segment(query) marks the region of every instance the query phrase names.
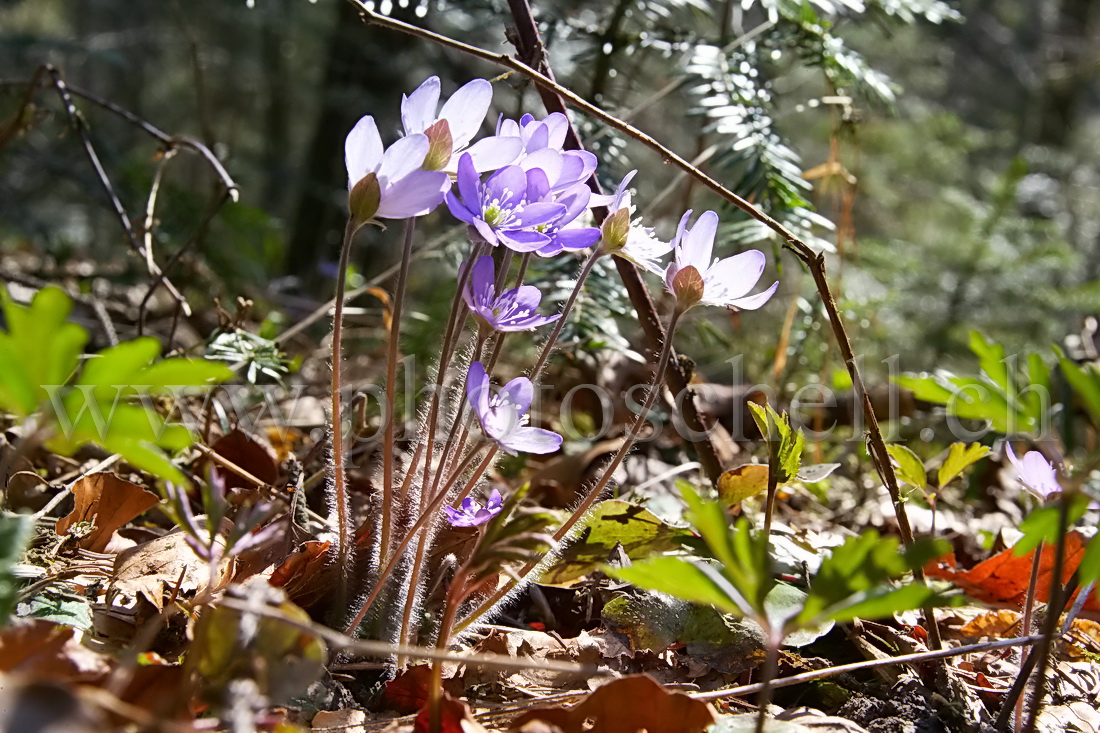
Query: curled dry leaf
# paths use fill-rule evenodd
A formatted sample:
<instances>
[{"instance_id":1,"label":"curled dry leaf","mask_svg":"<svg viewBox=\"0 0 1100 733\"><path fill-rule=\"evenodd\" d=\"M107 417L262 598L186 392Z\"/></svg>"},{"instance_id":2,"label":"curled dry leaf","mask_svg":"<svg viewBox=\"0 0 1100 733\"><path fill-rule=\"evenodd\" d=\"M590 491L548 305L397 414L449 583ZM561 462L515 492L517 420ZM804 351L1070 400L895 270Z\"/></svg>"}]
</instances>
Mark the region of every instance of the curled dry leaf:
<instances>
[{"instance_id":1,"label":"curled dry leaf","mask_svg":"<svg viewBox=\"0 0 1100 733\"><path fill-rule=\"evenodd\" d=\"M572 708L537 708L514 720L510 731L557 730L563 733L582 733L588 730L596 730L605 733L693 733L704 731L715 722L715 716L707 704L681 693L669 692L653 679L644 675L634 675L613 681L597 689ZM587 721L592 721L592 726L585 725Z\"/></svg>"},{"instance_id":2,"label":"curled dry leaf","mask_svg":"<svg viewBox=\"0 0 1100 733\"><path fill-rule=\"evenodd\" d=\"M441 718L438 733L486 733L486 729L474 720L468 706L464 703L451 697L448 693L444 691L440 708ZM429 733L431 729L429 712L426 707L417 716L414 726L414 733Z\"/></svg>"},{"instance_id":3,"label":"curled dry leaf","mask_svg":"<svg viewBox=\"0 0 1100 733\"><path fill-rule=\"evenodd\" d=\"M109 473L96 473L81 478L73 485L74 511L56 522L55 529L58 535L65 535L74 524L86 522L94 525L94 529L79 540L78 544L83 549L95 552L104 552L114 532L159 503L159 497L140 486Z\"/></svg>"},{"instance_id":4,"label":"curled dry leaf","mask_svg":"<svg viewBox=\"0 0 1100 733\"><path fill-rule=\"evenodd\" d=\"M388 707L402 714L409 714L417 712L427 703L429 686L431 684L432 666L427 664L419 664L406 669L399 673L396 678L386 683L383 698ZM444 677L443 684L445 691L451 694L460 695L463 687L462 680L455 677Z\"/></svg>"},{"instance_id":5,"label":"curled dry leaf","mask_svg":"<svg viewBox=\"0 0 1100 733\"><path fill-rule=\"evenodd\" d=\"M211 584L209 563L199 560L185 539L186 535L179 529L168 534L120 552L115 559L114 570L109 589L130 596L141 595L159 610L163 610L165 597L179 583L181 592L188 594ZM227 557L218 570L218 577L214 579L213 586L218 589L226 579L230 561Z\"/></svg>"}]
</instances>

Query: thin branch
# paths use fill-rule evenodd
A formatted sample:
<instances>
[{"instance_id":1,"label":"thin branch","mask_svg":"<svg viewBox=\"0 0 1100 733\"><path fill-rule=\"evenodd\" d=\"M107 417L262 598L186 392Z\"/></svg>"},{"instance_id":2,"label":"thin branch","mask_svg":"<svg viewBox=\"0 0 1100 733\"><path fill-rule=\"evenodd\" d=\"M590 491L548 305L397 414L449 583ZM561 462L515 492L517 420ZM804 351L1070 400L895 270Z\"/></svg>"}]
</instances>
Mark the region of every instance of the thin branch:
<instances>
[{"instance_id":1,"label":"thin branch","mask_svg":"<svg viewBox=\"0 0 1100 733\"><path fill-rule=\"evenodd\" d=\"M785 687L844 673L883 666L905 664L946 658L1007 647L1036 644L1043 639L1042 634L988 642L953 648L914 653L881 659L867 660L794 675L776 680L771 683L772 688ZM754 694L764 689L764 683L753 684L700 693L691 693L690 696L699 700L712 700L736 696Z\"/></svg>"}]
</instances>

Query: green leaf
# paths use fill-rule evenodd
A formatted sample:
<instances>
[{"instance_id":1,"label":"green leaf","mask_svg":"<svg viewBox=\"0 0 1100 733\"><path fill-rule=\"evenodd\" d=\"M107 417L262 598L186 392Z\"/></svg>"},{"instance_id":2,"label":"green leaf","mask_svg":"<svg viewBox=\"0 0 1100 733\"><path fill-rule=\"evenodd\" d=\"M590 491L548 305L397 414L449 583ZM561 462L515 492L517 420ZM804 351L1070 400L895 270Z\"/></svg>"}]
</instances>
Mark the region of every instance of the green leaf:
<instances>
[{"instance_id":1,"label":"green leaf","mask_svg":"<svg viewBox=\"0 0 1100 733\"><path fill-rule=\"evenodd\" d=\"M1078 397L1090 416L1094 425L1100 426L1100 371L1092 364L1082 367L1064 356L1060 350L1055 349L1059 359L1059 364L1066 381Z\"/></svg>"},{"instance_id":2,"label":"green leaf","mask_svg":"<svg viewBox=\"0 0 1100 733\"><path fill-rule=\"evenodd\" d=\"M76 593L55 586L50 587L35 595L24 604L19 605L19 617L43 619L55 623L87 630L92 628L92 610L88 599Z\"/></svg>"},{"instance_id":3,"label":"green leaf","mask_svg":"<svg viewBox=\"0 0 1100 733\"><path fill-rule=\"evenodd\" d=\"M923 566L931 559L948 551L950 547L945 541L924 537L915 541L906 552L899 552L899 539L891 537L883 538L874 530L869 530L837 547L824 559L818 572L815 576L803 610L796 620L798 625L804 626L827 619L838 620L841 609L868 602L892 591L888 581L898 579L915 569ZM866 609L875 607L861 605L859 613L867 613Z\"/></svg>"},{"instance_id":4,"label":"green leaf","mask_svg":"<svg viewBox=\"0 0 1100 733\"><path fill-rule=\"evenodd\" d=\"M896 466L899 478L912 485L923 490L927 490L927 475L922 461L913 451L903 445L891 444L886 447Z\"/></svg>"},{"instance_id":5,"label":"green leaf","mask_svg":"<svg viewBox=\"0 0 1100 733\"><path fill-rule=\"evenodd\" d=\"M43 386L66 384L77 365L79 357L88 338L88 332L78 325L65 322L73 302L60 288L45 287L36 293L29 306L23 307L14 302L5 288L0 285L0 300L7 327L7 332L0 332L0 359L4 365L0 372L0 406L22 418L34 413L45 397Z\"/></svg>"},{"instance_id":6,"label":"green leaf","mask_svg":"<svg viewBox=\"0 0 1100 733\"><path fill-rule=\"evenodd\" d=\"M948 455L939 469L937 477L939 487L943 487L960 474L968 467L978 461L989 453L989 448L978 443L966 444L958 442L951 445Z\"/></svg>"},{"instance_id":7,"label":"green leaf","mask_svg":"<svg viewBox=\"0 0 1100 733\"><path fill-rule=\"evenodd\" d=\"M860 596L854 596L845 603L827 612L827 617L835 623L845 623L857 618L871 619L884 618L903 611L913 610L931 605L961 605L965 599L960 595L945 595L932 588L915 583L892 589L883 589Z\"/></svg>"},{"instance_id":8,"label":"green leaf","mask_svg":"<svg viewBox=\"0 0 1100 733\"><path fill-rule=\"evenodd\" d=\"M1058 503L1050 503L1039 507L1033 511L1020 523L1019 528L1023 535L1013 547L1013 555L1020 557L1032 551L1042 543L1055 544L1063 530L1059 523L1060 507ZM1081 494L1076 494L1069 498L1070 503L1067 515L1067 526L1071 526L1082 518L1089 507L1090 498Z\"/></svg>"},{"instance_id":9,"label":"green leaf","mask_svg":"<svg viewBox=\"0 0 1100 733\"><path fill-rule=\"evenodd\" d=\"M1100 581L1100 540L1097 539L1100 534L1096 534L1090 540L1078 569L1080 581L1082 585L1092 582Z\"/></svg>"},{"instance_id":10,"label":"green leaf","mask_svg":"<svg viewBox=\"0 0 1100 733\"><path fill-rule=\"evenodd\" d=\"M166 387L205 386L230 380L235 375L228 366L214 361L199 359L174 358L162 360L143 369L135 376L135 384L148 387L154 390L160 390Z\"/></svg>"},{"instance_id":11,"label":"green leaf","mask_svg":"<svg viewBox=\"0 0 1100 733\"><path fill-rule=\"evenodd\" d=\"M784 628L799 615L807 597L807 593L789 584L780 582L774 586L765 599L765 607L768 618L775 628ZM833 622L827 621L818 626L795 629L786 634L783 641L783 646L799 648L812 643L835 627Z\"/></svg>"},{"instance_id":12,"label":"green leaf","mask_svg":"<svg viewBox=\"0 0 1100 733\"><path fill-rule=\"evenodd\" d=\"M14 573L15 566L21 559L33 532L34 520L30 516L6 514L0 516L0 626L7 625L15 605L18 589Z\"/></svg>"},{"instance_id":13,"label":"green leaf","mask_svg":"<svg viewBox=\"0 0 1100 733\"><path fill-rule=\"evenodd\" d=\"M1009 390L1009 377L1005 361L1005 351L1003 347L986 338L979 332L975 330L970 332L969 339L969 346L971 350L979 359L980 369L989 377L991 381L1005 391Z\"/></svg>"},{"instance_id":14,"label":"green leaf","mask_svg":"<svg viewBox=\"0 0 1100 733\"><path fill-rule=\"evenodd\" d=\"M692 537L687 529L670 526L650 511L639 506L621 500L609 500L596 505L585 519L585 525L577 540L568 545L543 576L540 582L558 584L580 577L608 560L616 545L620 545L631 560L644 559L679 547L682 539Z\"/></svg>"},{"instance_id":15,"label":"green leaf","mask_svg":"<svg viewBox=\"0 0 1100 733\"><path fill-rule=\"evenodd\" d=\"M714 568L706 565L701 561L692 561L677 557L666 556L651 559L621 568L606 567L604 572L615 578L645 589L661 592L681 599L715 607L723 612L741 615L752 615L753 611L746 598L740 593Z\"/></svg>"}]
</instances>

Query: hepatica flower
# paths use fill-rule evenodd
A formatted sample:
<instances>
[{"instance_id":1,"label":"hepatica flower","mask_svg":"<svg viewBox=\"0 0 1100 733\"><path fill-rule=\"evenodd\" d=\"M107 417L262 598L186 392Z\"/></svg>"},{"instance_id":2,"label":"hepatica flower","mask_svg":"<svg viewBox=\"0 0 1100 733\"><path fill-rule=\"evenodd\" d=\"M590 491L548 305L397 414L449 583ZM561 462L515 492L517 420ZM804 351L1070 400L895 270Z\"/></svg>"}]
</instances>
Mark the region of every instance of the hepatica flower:
<instances>
[{"instance_id":1,"label":"hepatica flower","mask_svg":"<svg viewBox=\"0 0 1100 733\"><path fill-rule=\"evenodd\" d=\"M470 146L471 141L481 127L492 99L491 83L483 79L475 79L462 86L439 108L440 80L436 75L427 79L410 95L402 97L401 114L404 131L407 136L423 133L430 139L430 149L423 163L425 170L440 170L455 173L458 155L465 150L471 155L475 169L480 172L494 170L515 161L524 147L519 136L488 136Z\"/></svg>"},{"instance_id":2,"label":"hepatica flower","mask_svg":"<svg viewBox=\"0 0 1100 733\"><path fill-rule=\"evenodd\" d=\"M1046 501L1054 494L1063 491L1058 482L1054 466L1038 451L1030 451L1026 453L1022 460L1017 458L1010 443L1005 441L1006 454L1010 462L1017 470L1019 474L1019 480L1025 488L1042 501Z\"/></svg>"},{"instance_id":3,"label":"hepatica flower","mask_svg":"<svg viewBox=\"0 0 1100 733\"><path fill-rule=\"evenodd\" d=\"M352 214L361 224L373 219L400 219L421 216L429 213L442 202L443 195L449 186L449 178L445 173L420 169L431 146L428 137L423 134L413 134L399 140L385 150L374 119L370 115L362 117L346 138L345 147L345 158L349 179L349 204Z\"/></svg>"},{"instance_id":4,"label":"hepatica flower","mask_svg":"<svg viewBox=\"0 0 1100 733\"><path fill-rule=\"evenodd\" d=\"M562 203L529 198L528 192L529 185L536 191L546 190L545 176L538 168L527 172L515 165L506 166L494 173L483 183L475 169L472 158L469 154L462 154L458 165L457 182L458 196L452 191L447 192L445 199L449 209L455 217L471 226L485 241L495 246L499 244L521 252L533 251L550 243L550 237L535 230L536 227L547 226L560 219L568 210Z\"/></svg>"},{"instance_id":5,"label":"hepatica flower","mask_svg":"<svg viewBox=\"0 0 1100 733\"><path fill-rule=\"evenodd\" d=\"M533 397L533 387L531 381L524 377L515 378L507 384L495 396L491 392L490 380L481 362L473 362L468 371L466 387L467 397L486 437L497 444L504 452L510 455L521 453L546 454L558 450L562 442L562 437L554 432L526 425L529 419L528 413Z\"/></svg>"},{"instance_id":6,"label":"hepatica flower","mask_svg":"<svg viewBox=\"0 0 1100 733\"><path fill-rule=\"evenodd\" d=\"M668 265L664 275L666 286L677 298L681 308L687 308L697 304L720 306L742 310L755 310L766 303L778 288L778 281L766 290L751 296L747 294L759 281L766 263L766 256L758 250L750 250L728 258L712 260L714 243L717 231L718 217L714 211L705 211L692 228L687 226L691 213L690 209L683 216L672 244L675 252L674 261Z\"/></svg>"},{"instance_id":7,"label":"hepatica flower","mask_svg":"<svg viewBox=\"0 0 1100 733\"><path fill-rule=\"evenodd\" d=\"M531 330L559 319L560 315L545 317L536 314L542 295L538 288L526 284L496 296L494 264L492 256L484 255L474 265L469 283L463 291L464 300L474 315L489 327L497 331L506 332Z\"/></svg>"},{"instance_id":8,"label":"hepatica flower","mask_svg":"<svg viewBox=\"0 0 1100 733\"><path fill-rule=\"evenodd\" d=\"M447 506L444 509L452 525L458 527L469 527L481 525L489 521L502 510L502 498L498 491L494 488L484 506L478 504L468 497L461 502L458 508Z\"/></svg>"},{"instance_id":9,"label":"hepatica flower","mask_svg":"<svg viewBox=\"0 0 1100 733\"><path fill-rule=\"evenodd\" d=\"M655 274L662 274L665 269L657 260L673 250L672 244L661 241L656 237L652 228L642 226L640 219L631 221L636 209L631 200L632 195L628 185L637 172L635 169L625 176L614 195L605 198L609 213L602 226L602 239L601 246L605 253L621 257L641 268Z\"/></svg>"}]
</instances>

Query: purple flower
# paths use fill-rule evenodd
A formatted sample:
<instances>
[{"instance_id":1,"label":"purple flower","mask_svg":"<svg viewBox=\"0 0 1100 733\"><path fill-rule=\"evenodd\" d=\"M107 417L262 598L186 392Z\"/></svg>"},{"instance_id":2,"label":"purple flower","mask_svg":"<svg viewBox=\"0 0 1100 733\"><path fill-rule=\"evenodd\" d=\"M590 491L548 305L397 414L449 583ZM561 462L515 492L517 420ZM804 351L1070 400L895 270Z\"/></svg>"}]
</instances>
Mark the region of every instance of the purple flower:
<instances>
[{"instance_id":1,"label":"purple flower","mask_svg":"<svg viewBox=\"0 0 1100 733\"><path fill-rule=\"evenodd\" d=\"M538 454L554 453L561 445L563 437L551 431L528 426L528 413L533 397L533 387L531 381L524 377L516 378L504 386L497 395L492 395L489 378L481 362L473 362L469 369L466 386L467 397L486 437L497 444L507 454L516 456L519 452Z\"/></svg>"},{"instance_id":2,"label":"purple flower","mask_svg":"<svg viewBox=\"0 0 1100 733\"><path fill-rule=\"evenodd\" d=\"M559 217L544 224L535 227L535 231L546 236L549 241L536 247L529 245L518 245L512 248L518 251L532 251L541 257L551 257L563 251L577 251L591 246L599 240L600 230L594 227L575 227L569 226L588 209L591 193L586 184L579 184L557 197L552 199L550 191L546 189L546 177L541 175L532 175L530 170L527 177L532 181L528 188L528 198L550 199L564 205L565 211Z\"/></svg>"},{"instance_id":3,"label":"purple flower","mask_svg":"<svg viewBox=\"0 0 1100 733\"><path fill-rule=\"evenodd\" d=\"M557 194L587 180L597 167L597 157L589 151L562 151L568 129L568 120L563 114L555 112L540 121L527 114L518 121L502 119L498 124L497 136L501 138L516 138L521 141L522 151L514 163L527 170L538 167L544 171L550 184L550 191Z\"/></svg>"},{"instance_id":4,"label":"purple flower","mask_svg":"<svg viewBox=\"0 0 1100 733\"><path fill-rule=\"evenodd\" d=\"M502 510L502 497L494 487L488 499L483 507L468 497L463 500L457 509L446 505L444 509L452 525L456 527L469 527L481 525L489 521Z\"/></svg>"},{"instance_id":5,"label":"purple flower","mask_svg":"<svg viewBox=\"0 0 1100 733\"><path fill-rule=\"evenodd\" d=\"M630 221L636 210L631 200L632 194L628 185L637 172L635 169L625 176L614 195L601 198L600 203L608 206L609 214L602 226L602 246L605 252L624 258L639 267L654 274L663 274L665 268L659 264L658 259L668 254L673 248L672 244L657 239L652 228L642 226L639 220Z\"/></svg>"},{"instance_id":6,"label":"purple flower","mask_svg":"<svg viewBox=\"0 0 1100 733\"><path fill-rule=\"evenodd\" d=\"M454 173L458 154L464 151L470 152L476 170L483 173L513 162L522 151L523 143L518 137L488 136L470 146L471 141L480 128L492 99L491 83L483 79L475 79L462 86L439 109L440 81L436 75L427 79L410 95L402 97L401 114L405 135L426 134L433 145L425 164L426 168Z\"/></svg>"},{"instance_id":7,"label":"purple flower","mask_svg":"<svg viewBox=\"0 0 1100 733\"><path fill-rule=\"evenodd\" d=\"M1005 441L1006 454L1010 462L1017 470L1019 474L1019 480L1027 490L1041 500L1045 501L1053 495L1063 490L1058 483L1055 469L1052 463L1046 460L1039 451L1028 451L1021 461L1017 458L1010 443Z\"/></svg>"},{"instance_id":8,"label":"purple flower","mask_svg":"<svg viewBox=\"0 0 1100 733\"><path fill-rule=\"evenodd\" d=\"M712 260L713 250L718 224L718 215L712 211L704 212L693 227L686 226L692 213L689 209L680 220L677 233L672 243L676 257L665 270L664 276L667 289L681 299L688 298L685 308L698 303L753 311L766 303L778 288L778 281L763 292L750 296L746 294L759 282L766 263L766 256L758 250L750 250L728 258ZM691 294L683 292L686 283L690 283ZM684 276L677 276L692 267L695 272L684 272ZM697 281L701 287L694 286Z\"/></svg>"},{"instance_id":9,"label":"purple flower","mask_svg":"<svg viewBox=\"0 0 1100 733\"><path fill-rule=\"evenodd\" d=\"M493 174L483 183L474 167L472 157L467 153L461 156L458 166L457 181L458 196L451 190L444 196L448 207L455 217L468 224L487 242L495 246L499 244L521 252L533 251L550 244L551 238L535 228L551 224L567 213L567 207L561 203L539 200L549 187L544 173L538 168L525 172L519 166L511 165L502 168ZM537 193L535 198L529 197L529 190Z\"/></svg>"},{"instance_id":10,"label":"purple flower","mask_svg":"<svg viewBox=\"0 0 1100 733\"><path fill-rule=\"evenodd\" d=\"M376 175L379 196L375 210L371 212L352 211L353 215L366 219L374 218L399 219L425 215L438 206L449 186L449 179L446 173L420 170L430 147L428 136L415 134L402 138L385 150L374 119L370 115L362 117L346 138L345 157L351 191L370 174Z\"/></svg>"},{"instance_id":11,"label":"purple flower","mask_svg":"<svg viewBox=\"0 0 1100 733\"><path fill-rule=\"evenodd\" d=\"M492 256L484 255L474 265L469 283L463 292L465 302L474 314L491 328L503 332L531 330L559 319L560 314L549 317L538 316L536 312L543 295L535 286L524 285L496 296L494 265Z\"/></svg>"}]
</instances>

